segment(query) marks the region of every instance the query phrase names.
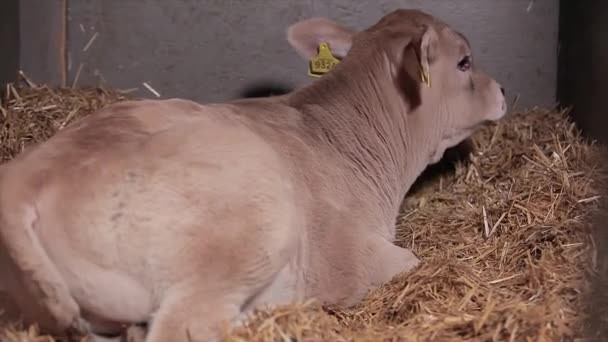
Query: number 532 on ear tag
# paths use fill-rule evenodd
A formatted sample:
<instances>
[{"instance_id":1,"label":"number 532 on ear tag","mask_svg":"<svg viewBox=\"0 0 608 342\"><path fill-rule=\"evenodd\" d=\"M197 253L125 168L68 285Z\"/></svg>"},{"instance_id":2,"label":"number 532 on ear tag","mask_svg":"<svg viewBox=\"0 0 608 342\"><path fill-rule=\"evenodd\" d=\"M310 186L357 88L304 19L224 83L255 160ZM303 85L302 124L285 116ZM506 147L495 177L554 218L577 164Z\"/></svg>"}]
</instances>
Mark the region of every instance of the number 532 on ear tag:
<instances>
[{"instance_id":1,"label":"number 532 on ear tag","mask_svg":"<svg viewBox=\"0 0 608 342\"><path fill-rule=\"evenodd\" d=\"M317 56L313 57L309 64L309 70L308 75L315 77L320 77L325 74L331 71L340 60L333 56L330 49L328 44L324 42L319 44Z\"/></svg>"}]
</instances>

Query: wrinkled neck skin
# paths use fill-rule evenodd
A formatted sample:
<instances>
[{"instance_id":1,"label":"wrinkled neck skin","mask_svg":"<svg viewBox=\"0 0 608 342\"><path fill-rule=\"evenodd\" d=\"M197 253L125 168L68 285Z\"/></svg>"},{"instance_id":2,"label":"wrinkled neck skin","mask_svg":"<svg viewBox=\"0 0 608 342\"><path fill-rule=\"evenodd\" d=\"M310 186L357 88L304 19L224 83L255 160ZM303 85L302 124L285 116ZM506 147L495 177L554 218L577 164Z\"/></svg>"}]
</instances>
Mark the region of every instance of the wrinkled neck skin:
<instances>
[{"instance_id":1,"label":"wrinkled neck skin","mask_svg":"<svg viewBox=\"0 0 608 342\"><path fill-rule=\"evenodd\" d=\"M314 139L343 157L347 162L343 172L360 182L367 191L361 198L376 197L384 218L394 220L398 214L400 205L409 188L428 164L429 146L428 137L424 137L423 128L408 115L409 105L398 92L392 79L388 59L379 54L364 57L343 60L333 72L326 75L309 87L303 88L292 94L288 101L290 105L301 110L308 129L314 135ZM366 64L356 63L365 59Z\"/></svg>"}]
</instances>

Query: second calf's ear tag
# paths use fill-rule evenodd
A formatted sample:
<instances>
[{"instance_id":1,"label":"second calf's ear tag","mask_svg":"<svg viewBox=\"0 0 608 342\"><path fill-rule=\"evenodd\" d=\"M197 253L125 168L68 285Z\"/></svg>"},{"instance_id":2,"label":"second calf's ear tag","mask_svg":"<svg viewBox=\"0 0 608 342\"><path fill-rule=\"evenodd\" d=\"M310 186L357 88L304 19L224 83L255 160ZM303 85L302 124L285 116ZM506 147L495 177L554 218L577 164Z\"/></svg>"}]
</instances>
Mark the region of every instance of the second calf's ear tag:
<instances>
[{"instance_id":1,"label":"second calf's ear tag","mask_svg":"<svg viewBox=\"0 0 608 342\"><path fill-rule=\"evenodd\" d=\"M309 64L309 70L308 75L315 77L320 77L325 74L331 71L340 61L332 54L328 44L325 42L321 42L318 48L318 52L316 56L312 58Z\"/></svg>"}]
</instances>

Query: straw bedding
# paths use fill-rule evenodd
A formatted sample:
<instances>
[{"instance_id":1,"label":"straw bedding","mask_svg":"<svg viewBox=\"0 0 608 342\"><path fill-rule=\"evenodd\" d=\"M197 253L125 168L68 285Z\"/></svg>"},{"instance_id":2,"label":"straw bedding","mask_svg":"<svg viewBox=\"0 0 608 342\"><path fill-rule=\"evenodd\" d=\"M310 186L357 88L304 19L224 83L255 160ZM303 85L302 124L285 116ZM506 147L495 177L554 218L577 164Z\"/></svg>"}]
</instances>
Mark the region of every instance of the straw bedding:
<instances>
[{"instance_id":1,"label":"straw bedding","mask_svg":"<svg viewBox=\"0 0 608 342\"><path fill-rule=\"evenodd\" d=\"M590 225L590 216L599 204L599 190L605 182L598 164L599 148L583 140L575 127L561 113L549 110L535 109L529 112L515 114L500 124L487 127L474 136L476 151L467 163L459 164L454 171L431 180L409 195L397 223L397 244L414 250L423 262L418 268L375 290L357 307L345 310L321 306L311 302L254 313L247 325L230 332L229 341L441 341L481 340L524 341L572 340L582 335L585 318L583 311L589 291L589 275L598 275L599 261ZM0 159L6 162L26 146L47 139L58 129L108 103L125 99L119 93L98 89L51 89L44 87L22 87L18 89L11 86L6 89L0 115ZM23 330L5 328L2 341L53 341L50 337L39 336L36 329Z\"/></svg>"}]
</instances>

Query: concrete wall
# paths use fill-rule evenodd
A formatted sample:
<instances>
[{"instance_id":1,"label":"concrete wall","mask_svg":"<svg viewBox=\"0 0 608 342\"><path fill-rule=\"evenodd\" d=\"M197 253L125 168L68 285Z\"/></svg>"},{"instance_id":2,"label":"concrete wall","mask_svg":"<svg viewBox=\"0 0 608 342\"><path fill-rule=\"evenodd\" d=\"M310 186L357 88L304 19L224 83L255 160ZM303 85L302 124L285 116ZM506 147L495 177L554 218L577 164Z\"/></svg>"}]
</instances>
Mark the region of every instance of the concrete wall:
<instances>
[{"instance_id":1,"label":"concrete wall","mask_svg":"<svg viewBox=\"0 0 608 342\"><path fill-rule=\"evenodd\" d=\"M68 85L78 74L78 84L106 83L119 88L139 88L138 96L154 96L141 85L145 81L164 97L178 96L203 101L220 101L235 97L245 84L262 79L281 80L294 86L312 81L306 72L306 62L301 60L285 41L285 28L296 20L315 15L327 16L355 28L363 28L372 24L384 14L399 7L418 7L440 17L470 37L478 62L504 84L511 98L520 95L518 106L551 105L555 102L558 19L558 0L360 0L336 0L332 1L308 0L173 0L125 0L121 1L73 0L68 2ZM94 35L94 41L83 51Z\"/></svg>"},{"instance_id":2,"label":"concrete wall","mask_svg":"<svg viewBox=\"0 0 608 342\"><path fill-rule=\"evenodd\" d=\"M66 4L67 0L18 0L19 6L19 14L20 56L19 67L29 77L38 82L53 85L65 85L66 81Z\"/></svg>"}]
</instances>

